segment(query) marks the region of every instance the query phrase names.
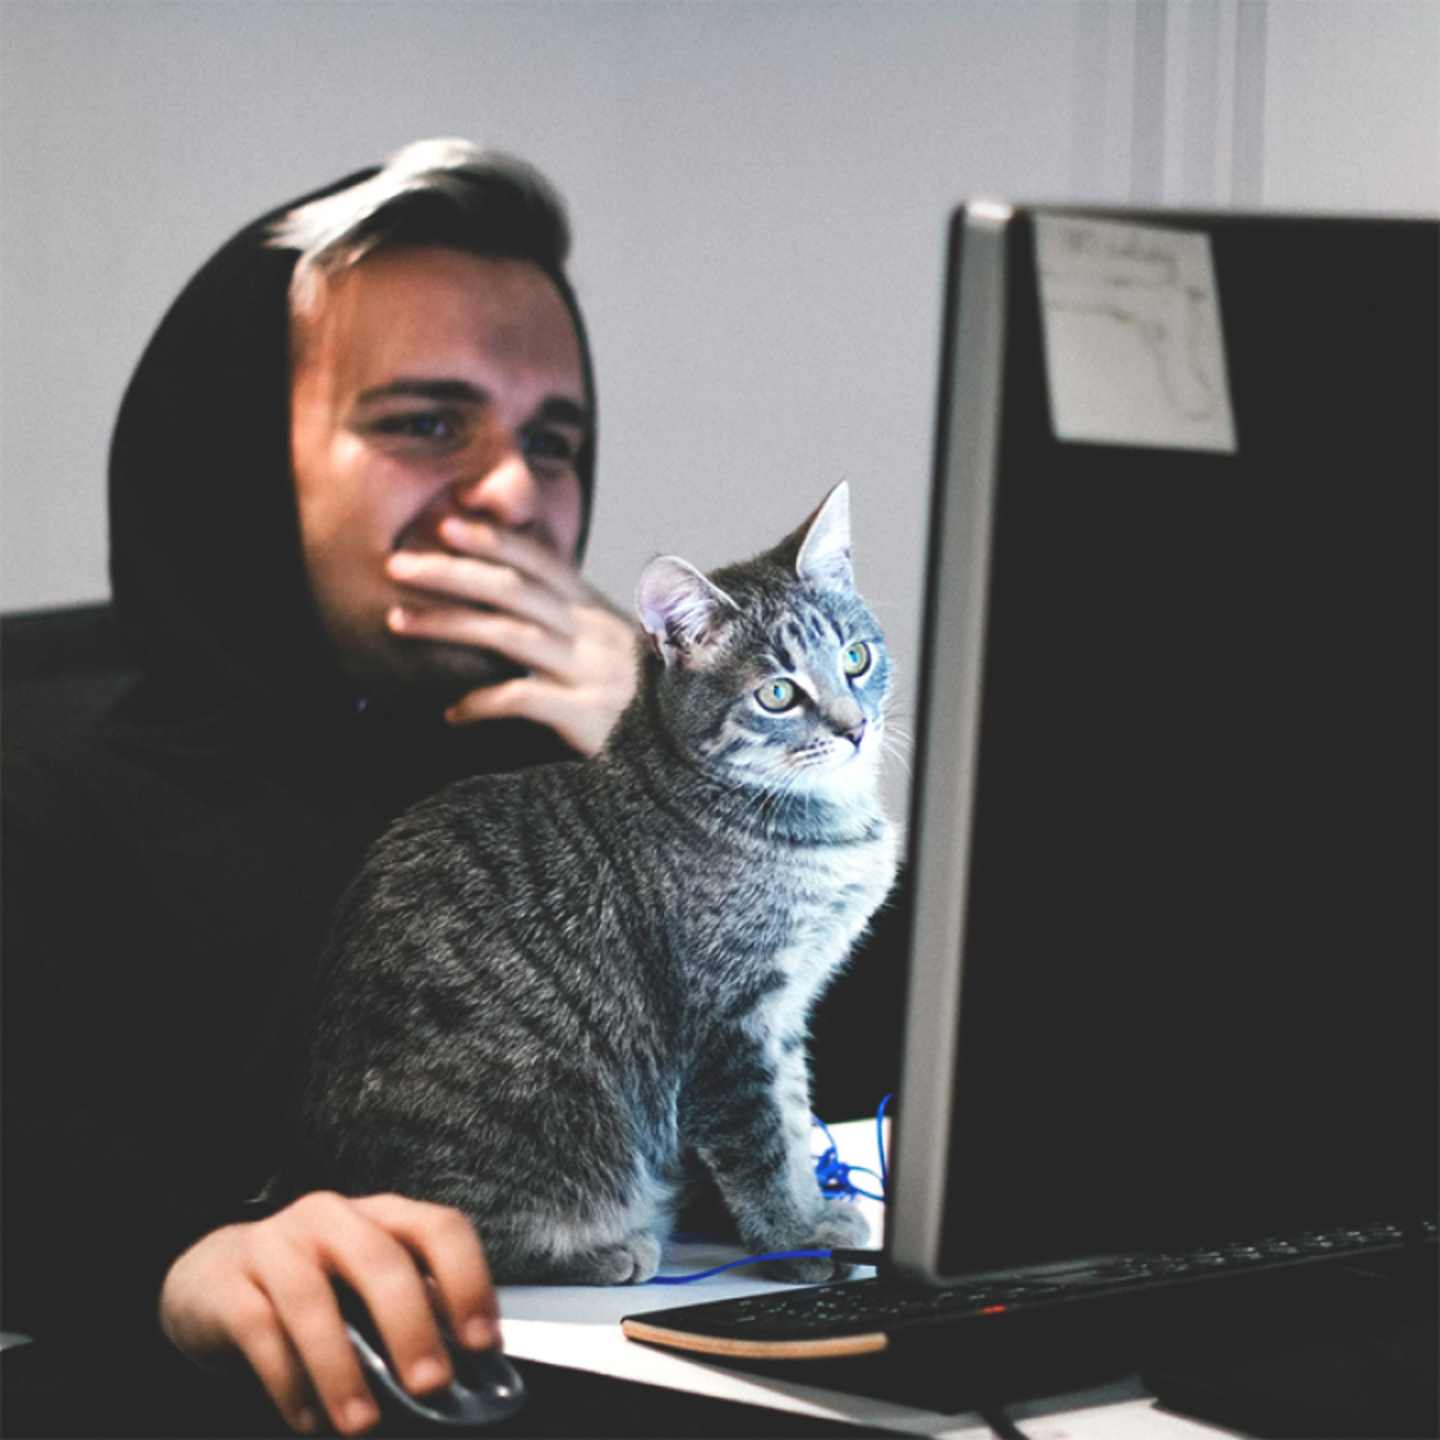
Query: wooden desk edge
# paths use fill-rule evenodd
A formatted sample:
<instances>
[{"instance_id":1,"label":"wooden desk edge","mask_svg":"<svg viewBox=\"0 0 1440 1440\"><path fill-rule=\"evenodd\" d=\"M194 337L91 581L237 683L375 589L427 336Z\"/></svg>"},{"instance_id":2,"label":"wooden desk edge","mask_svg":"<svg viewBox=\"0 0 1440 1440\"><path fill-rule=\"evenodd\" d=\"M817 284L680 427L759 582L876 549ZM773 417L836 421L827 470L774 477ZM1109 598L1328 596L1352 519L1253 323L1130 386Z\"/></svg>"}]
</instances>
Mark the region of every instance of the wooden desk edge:
<instances>
[{"instance_id":1,"label":"wooden desk edge","mask_svg":"<svg viewBox=\"0 0 1440 1440\"><path fill-rule=\"evenodd\" d=\"M694 1353L722 1358L766 1360L813 1360L855 1356L880 1352L889 1346L888 1336L880 1332L809 1340L773 1341L721 1338L674 1330L628 1317L620 1323L622 1330L629 1339Z\"/></svg>"}]
</instances>

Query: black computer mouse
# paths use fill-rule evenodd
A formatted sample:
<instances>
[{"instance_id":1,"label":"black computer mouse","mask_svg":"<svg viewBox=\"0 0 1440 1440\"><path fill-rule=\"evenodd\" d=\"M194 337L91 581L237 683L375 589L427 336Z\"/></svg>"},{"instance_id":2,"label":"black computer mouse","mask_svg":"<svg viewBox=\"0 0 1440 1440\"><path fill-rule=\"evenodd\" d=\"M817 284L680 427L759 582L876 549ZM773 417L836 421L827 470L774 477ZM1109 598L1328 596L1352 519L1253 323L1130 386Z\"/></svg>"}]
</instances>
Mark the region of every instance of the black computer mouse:
<instances>
[{"instance_id":1,"label":"black computer mouse","mask_svg":"<svg viewBox=\"0 0 1440 1440\"><path fill-rule=\"evenodd\" d=\"M413 1395L396 1379L379 1333L364 1306L354 1294L337 1287L348 1334L381 1408L412 1424L416 1420L451 1429L464 1429L498 1423L517 1413L526 1402L526 1390L522 1377L500 1350L474 1351L460 1346L442 1326L442 1334L456 1378L448 1385L420 1396Z\"/></svg>"}]
</instances>

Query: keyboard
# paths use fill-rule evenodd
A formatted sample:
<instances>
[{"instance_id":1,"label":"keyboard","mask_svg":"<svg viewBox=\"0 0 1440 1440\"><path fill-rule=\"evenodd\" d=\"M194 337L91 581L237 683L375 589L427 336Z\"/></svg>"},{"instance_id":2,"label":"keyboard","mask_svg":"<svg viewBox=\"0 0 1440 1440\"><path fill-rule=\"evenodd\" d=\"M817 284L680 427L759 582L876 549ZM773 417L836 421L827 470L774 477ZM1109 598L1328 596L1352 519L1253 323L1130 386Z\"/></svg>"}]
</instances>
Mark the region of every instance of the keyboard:
<instances>
[{"instance_id":1,"label":"keyboard","mask_svg":"<svg viewBox=\"0 0 1440 1440\"><path fill-rule=\"evenodd\" d=\"M1136 1254L1075 1270L966 1283L939 1290L883 1276L794 1289L786 1289L630 1315L621 1320L623 1332L633 1340L719 1358L766 1360L815 1360L869 1354L888 1349L893 1338L928 1327L950 1326L1013 1310L1028 1309L1239 1271L1252 1271L1402 1247L1409 1237L1399 1224L1379 1223L1320 1230L1179 1252ZM1428 1221L1420 1238L1434 1243L1437 1226Z\"/></svg>"}]
</instances>

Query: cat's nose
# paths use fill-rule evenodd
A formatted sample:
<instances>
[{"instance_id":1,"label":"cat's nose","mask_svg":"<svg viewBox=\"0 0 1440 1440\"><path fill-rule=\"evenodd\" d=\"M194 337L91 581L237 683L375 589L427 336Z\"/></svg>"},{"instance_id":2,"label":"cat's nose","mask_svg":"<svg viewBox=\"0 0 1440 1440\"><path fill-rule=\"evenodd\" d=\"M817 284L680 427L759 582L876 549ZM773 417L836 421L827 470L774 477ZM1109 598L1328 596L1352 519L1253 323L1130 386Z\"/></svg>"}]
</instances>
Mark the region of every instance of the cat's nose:
<instances>
[{"instance_id":1,"label":"cat's nose","mask_svg":"<svg viewBox=\"0 0 1440 1440\"><path fill-rule=\"evenodd\" d=\"M825 717L833 734L849 740L858 752L867 726L866 718L858 703L852 697L846 696L833 701L825 710Z\"/></svg>"}]
</instances>

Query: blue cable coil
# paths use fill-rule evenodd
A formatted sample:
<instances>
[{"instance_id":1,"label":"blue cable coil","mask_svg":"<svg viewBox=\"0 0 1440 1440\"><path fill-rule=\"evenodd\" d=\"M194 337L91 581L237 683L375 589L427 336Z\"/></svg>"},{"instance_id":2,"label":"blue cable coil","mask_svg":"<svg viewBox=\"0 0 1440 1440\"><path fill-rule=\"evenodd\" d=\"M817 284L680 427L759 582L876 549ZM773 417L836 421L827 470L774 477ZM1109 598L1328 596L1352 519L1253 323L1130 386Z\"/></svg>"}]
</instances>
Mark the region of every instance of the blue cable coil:
<instances>
[{"instance_id":1,"label":"blue cable coil","mask_svg":"<svg viewBox=\"0 0 1440 1440\"><path fill-rule=\"evenodd\" d=\"M880 1166L879 1174L866 1167L850 1165L840 1160L832 1134L823 1120L812 1114L812 1124L822 1132L827 1146L814 1160L815 1175L820 1189L827 1199L852 1201L859 1196L884 1202L888 1194L888 1177L883 1124L886 1110L893 1096L887 1093L882 1099L876 1111L877 1146ZM746 1257L691 1274L671 1276L656 1275L649 1283L660 1285L687 1284L706 1279L730 1270L748 1267L765 1261L814 1258L829 1259L832 1253L829 1249L807 1249L767 1253ZM855 1175L867 1176L879 1182L880 1194L861 1188L851 1179ZM706 1237L676 1235L673 1240L698 1240Z\"/></svg>"}]
</instances>

